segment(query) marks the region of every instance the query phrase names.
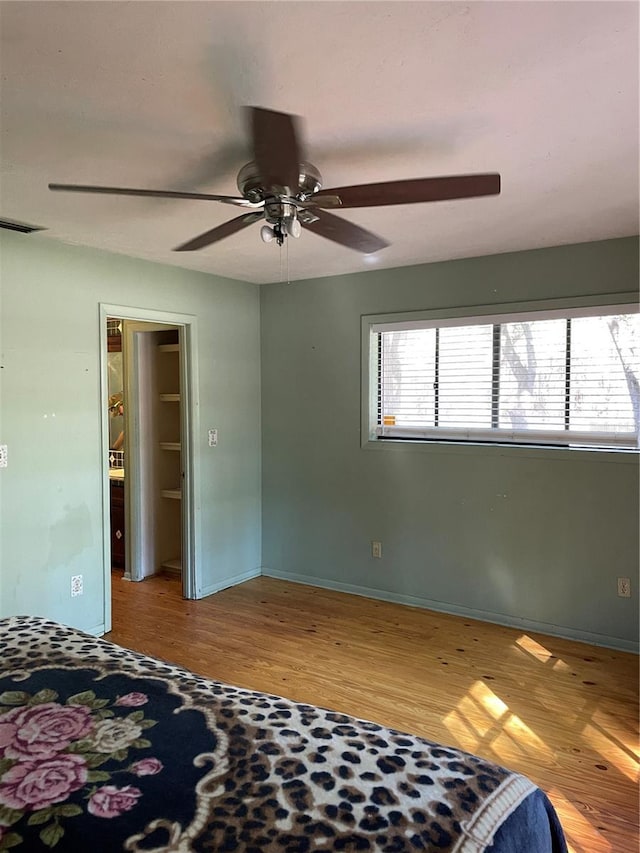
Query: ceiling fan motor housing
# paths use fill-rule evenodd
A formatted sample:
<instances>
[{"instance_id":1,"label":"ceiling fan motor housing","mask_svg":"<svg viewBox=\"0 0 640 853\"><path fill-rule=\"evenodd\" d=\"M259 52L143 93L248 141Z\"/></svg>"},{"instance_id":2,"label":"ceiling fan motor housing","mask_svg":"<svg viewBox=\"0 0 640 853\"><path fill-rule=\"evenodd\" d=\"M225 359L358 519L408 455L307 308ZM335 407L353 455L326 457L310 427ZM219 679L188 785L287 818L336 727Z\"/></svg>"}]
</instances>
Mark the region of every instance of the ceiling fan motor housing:
<instances>
[{"instance_id":1,"label":"ceiling fan motor housing","mask_svg":"<svg viewBox=\"0 0 640 853\"><path fill-rule=\"evenodd\" d=\"M243 166L237 176L237 186L242 196L255 204L273 195L277 197L285 194L275 190L285 188L266 187L256 162L252 161ZM299 166L298 187L291 189L290 195L302 201L317 192L322 187L322 177L319 171L313 164L306 162L301 162Z\"/></svg>"},{"instance_id":2,"label":"ceiling fan motor housing","mask_svg":"<svg viewBox=\"0 0 640 853\"><path fill-rule=\"evenodd\" d=\"M277 199L269 199L265 202L264 211L264 217L267 222L271 224L275 224L296 219L297 211L295 204Z\"/></svg>"}]
</instances>

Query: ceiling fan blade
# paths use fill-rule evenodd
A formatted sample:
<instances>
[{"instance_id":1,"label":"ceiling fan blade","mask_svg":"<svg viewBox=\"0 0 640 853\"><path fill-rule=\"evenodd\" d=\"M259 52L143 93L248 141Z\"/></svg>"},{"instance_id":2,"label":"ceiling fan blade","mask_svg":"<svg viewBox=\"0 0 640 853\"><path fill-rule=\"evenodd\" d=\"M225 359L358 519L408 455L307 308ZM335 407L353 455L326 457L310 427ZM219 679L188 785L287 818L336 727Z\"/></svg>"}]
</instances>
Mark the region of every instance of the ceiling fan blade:
<instances>
[{"instance_id":1,"label":"ceiling fan blade","mask_svg":"<svg viewBox=\"0 0 640 853\"><path fill-rule=\"evenodd\" d=\"M251 134L253 143L254 157L260 172L265 181L265 189L271 189L286 195L294 195L298 188L300 171L300 164L303 159L301 148L298 138L297 120L295 116L258 107L251 107Z\"/></svg>"},{"instance_id":2,"label":"ceiling fan blade","mask_svg":"<svg viewBox=\"0 0 640 853\"><path fill-rule=\"evenodd\" d=\"M172 191L98 186L50 183L48 186L51 191L63 191L104 194L167 198L206 200L212 200L243 207L254 208L258 205L240 197L232 197L219 195Z\"/></svg>"},{"instance_id":3,"label":"ceiling fan blade","mask_svg":"<svg viewBox=\"0 0 640 853\"><path fill-rule=\"evenodd\" d=\"M234 234L262 218L263 216L262 212L252 212L228 221L219 226L209 230L185 243L178 246L172 251L191 251L200 249Z\"/></svg>"},{"instance_id":4,"label":"ceiling fan blade","mask_svg":"<svg viewBox=\"0 0 640 853\"><path fill-rule=\"evenodd\" d=\"M328 239L365 254L370 254L385 248L391 244L376 235L347 220L324 211L321 213L317 211L313 213L318 218L311 221L305 221L301 218L301 224L306 228Z\"/></svg>"},{"instance_id":5,"label":"ceiling fan blade","mask_svg":"<svg viewBox=\"0 0 640 853\"><path fill-rule=\"evenodd\" d=\"M413 179L324 189L307 200L308 205L331 208L340 207L345 208L405 204L438 201L500 194L501 185L500 175L495 173ZM336 205L336 197L340 200L341 204Z\"/></svg>"}]
</instances>

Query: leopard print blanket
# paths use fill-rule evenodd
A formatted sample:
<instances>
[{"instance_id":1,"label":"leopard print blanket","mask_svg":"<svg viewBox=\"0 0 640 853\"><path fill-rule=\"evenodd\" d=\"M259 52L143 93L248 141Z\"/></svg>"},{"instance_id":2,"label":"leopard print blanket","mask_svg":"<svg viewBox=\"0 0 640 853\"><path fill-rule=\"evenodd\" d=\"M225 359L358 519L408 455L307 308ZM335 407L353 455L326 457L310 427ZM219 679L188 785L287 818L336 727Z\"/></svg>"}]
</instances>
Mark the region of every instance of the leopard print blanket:
<instances>
[{"instance_id":1,"label":"leopard print blanket","mask_svg":"<svg viewBox=\"0 0 640 853\"><path fill-rule=\"evenodd\" d=\"M526 778L470 754L328 710L217 682L49 621L30 617L0 619L0 850L23 844L28 850L127 851L134 853L188 853L192 851L244 851L254 853L303 853L307 851L449 851L453 853L480 853L490 846L499 827L536 787Z\"/></svg>"}]
</instances>

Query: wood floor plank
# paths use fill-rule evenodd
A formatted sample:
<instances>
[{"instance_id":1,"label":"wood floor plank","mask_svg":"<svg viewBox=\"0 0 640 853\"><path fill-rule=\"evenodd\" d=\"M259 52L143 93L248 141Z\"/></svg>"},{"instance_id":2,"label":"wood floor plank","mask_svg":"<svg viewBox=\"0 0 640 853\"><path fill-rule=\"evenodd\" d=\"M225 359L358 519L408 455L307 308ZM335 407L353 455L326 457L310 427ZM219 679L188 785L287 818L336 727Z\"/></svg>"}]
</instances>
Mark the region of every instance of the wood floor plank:
<instances>
[{"instance_id":1,"label":"wood floor plank","mask_svg":"<svg viewBox=\"0 0 640 853\"><path fill-rule=\"evenodd\" d=\"M134 585L113 574L113 629L106 638L132 649L177 663L208 677L330 708L471 751L529 776L548 793L559 814L573 853L638 853L638 658L634 655L463 618L260 577L197 602L181 600L179 580L159 575Z\"/></svg>"}]
</instances>

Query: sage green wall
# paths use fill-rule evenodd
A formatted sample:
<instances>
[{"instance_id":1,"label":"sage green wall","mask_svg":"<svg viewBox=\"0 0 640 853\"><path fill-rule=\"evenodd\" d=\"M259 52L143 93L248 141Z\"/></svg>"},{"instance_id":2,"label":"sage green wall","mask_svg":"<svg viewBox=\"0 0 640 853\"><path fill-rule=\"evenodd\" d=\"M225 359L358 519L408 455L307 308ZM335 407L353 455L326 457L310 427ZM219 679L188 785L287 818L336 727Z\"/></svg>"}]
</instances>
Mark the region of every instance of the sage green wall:
<instances>
[{"instance_id":1,"label":"sage green wall","mask_svg":"<svg viewBox=\"0 0 640 853\"><path fill-rule=\"evenodd\" d=\"M103 620L102 509L98 311L100 301L197 316L199 367L199 442L194 451L201 487L196 509L202 536L200 554L202 595L256 573L262 561L265 573L440 608L628 648L638 645L638 600L615 596L615 577L631 576L637 589L638 549L638 467L634 458L594 454L490 448L362 449L360 445L360 315L638 290L638 242L634 238L280 285L254 286L21 235L0 234L0 443L9 445L10 467L0 472L0 615L32 612L98 633ZM263 538L260 558L260 299L262 320ZM70 599L70 576L84 574L85 595ZM220 430L220 445L214 451L206 447L206 430L213 425ZM383 560L370 558L370 539L383 541Z\"/></svg>"},{"instance_id":2,"label":"sage green wall","mask_svg":"<svg viewBox=\"0 0 640 853\"><path fill-rule=\"evenodd\" d=\"M625 648L638 648L638 463L634 456L518 448L442 447L361 449L360 420L361 380L360 315L624 292L638 293L638 240L630 238L420 266L267 286L261 289L263 472L263 573L446 610ZM616 576L632 577L633 599L616 597ZM370 540L383 541L383 559L370 557Z\"/></svg>"},{"instance_id":3,"label":"sage green wall","mask_svg":"<svg viewBox=\"0 0 640 853\"><path fill-rule=\"evenodd\" d=\"M195 512L201 533L201 550L195 555L201 568L200 591L201 595L260 572L261 559L260 508L260 421L259 294L257 286L57 243L37 235L27 236L2 231L0 239L0 349L2 353L0 376L0 442L9 446L9 467L0 471L0 615L23 613L46 616L83 629L100 632L103 625L104 577L103 573L101 428L99 302L196 315L199 369L199 440L193 454L201 485ZM70 576L84 574L84 596L70 598ZM218 427L220 439L217 449L207 447L207 428Z\"/></svg>"}]
</instances>

